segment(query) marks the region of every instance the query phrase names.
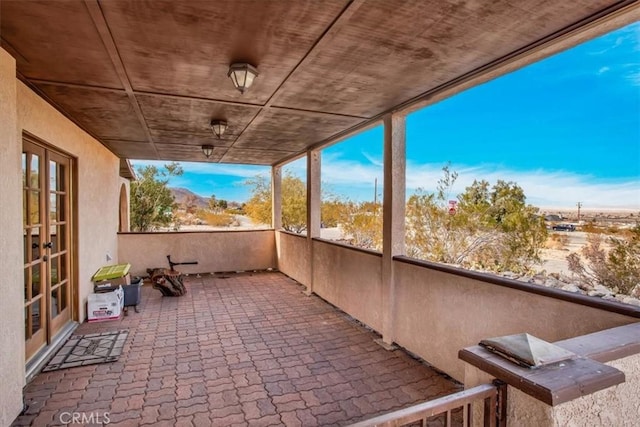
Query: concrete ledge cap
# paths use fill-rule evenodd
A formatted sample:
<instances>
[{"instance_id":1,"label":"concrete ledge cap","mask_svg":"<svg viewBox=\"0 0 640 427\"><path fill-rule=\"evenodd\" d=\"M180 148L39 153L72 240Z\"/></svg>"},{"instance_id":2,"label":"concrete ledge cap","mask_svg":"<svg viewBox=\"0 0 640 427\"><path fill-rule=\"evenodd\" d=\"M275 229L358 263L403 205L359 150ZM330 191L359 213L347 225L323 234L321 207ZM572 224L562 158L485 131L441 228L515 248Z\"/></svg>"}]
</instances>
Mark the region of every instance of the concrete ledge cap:
<instances>
[{"instance_id":1,"label":"concrete ledge cap","mask_svg":"<svg viewBox=\"0 0 640 427\"><path fill-rule=\"evenodd\" d=\"M555 406L595 392L625 382L624 373L612 367L584 357L580 357L533 369L519 366L491 352L480 346L472 346L459 351L459 358L464 361L499 379L533 397L551 406Z\"/></svg>"},{"instance_id":2,"label":"concrete ledge cap","mask_svg":"<svg viewBox=\"0 0 640 427\"><path fill-rule=\"evenodd\" d=\"M618 327L556 342L555 345L580 355L603 363L619 359L640 353L640 323L633 323L628 325Z\"/></svg>"}]
</instances>

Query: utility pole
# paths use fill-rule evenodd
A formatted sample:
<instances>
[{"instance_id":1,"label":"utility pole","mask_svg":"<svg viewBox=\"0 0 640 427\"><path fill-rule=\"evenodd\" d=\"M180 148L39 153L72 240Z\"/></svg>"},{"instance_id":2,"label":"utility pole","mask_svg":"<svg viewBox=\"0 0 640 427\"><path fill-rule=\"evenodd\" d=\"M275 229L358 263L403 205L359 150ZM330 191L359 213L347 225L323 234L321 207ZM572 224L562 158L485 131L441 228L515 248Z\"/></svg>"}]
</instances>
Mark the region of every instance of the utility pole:
<instances>
[{"instance_id":1,"label":"utility pole","mask_svg":"<svg viewBox=\"0 0 640 427\"><path fill-rule=\"evenodd\" d=\"M377 204L377 178L376 176L374 183L374 206L378 205Z\"/></svg>"},{"instance_id":2,"label":"utility pole","mask_svg":"<svg viewBox=\"0 0 640 427\"><path fill-rule=\"evenodd\" d=\"M582 202L578 202L577 204L578 214L578 222L580 222L580 210L582 206Z\"/></svg>"}]
</instances>

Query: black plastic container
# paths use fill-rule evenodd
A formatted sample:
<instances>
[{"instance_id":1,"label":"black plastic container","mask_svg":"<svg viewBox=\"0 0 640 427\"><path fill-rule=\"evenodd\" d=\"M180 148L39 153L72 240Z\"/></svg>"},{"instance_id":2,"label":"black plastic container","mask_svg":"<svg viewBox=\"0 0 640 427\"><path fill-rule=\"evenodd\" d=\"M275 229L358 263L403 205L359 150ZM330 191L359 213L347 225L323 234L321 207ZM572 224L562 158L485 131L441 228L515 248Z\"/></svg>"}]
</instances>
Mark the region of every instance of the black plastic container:
<instances>
[{"instance_id":1,"label":"black plastic container","mask_svg":"<svg viewBox=\"0 0 640 427\"><path fill-rule=\"evenodd\" d=\"M124 307L134 306L137 313L138 311L138 306L141 300L141 289L143 281L138 277L134 277L130 285L123 285L124 295Z\"/></svg>"}]
</instances>

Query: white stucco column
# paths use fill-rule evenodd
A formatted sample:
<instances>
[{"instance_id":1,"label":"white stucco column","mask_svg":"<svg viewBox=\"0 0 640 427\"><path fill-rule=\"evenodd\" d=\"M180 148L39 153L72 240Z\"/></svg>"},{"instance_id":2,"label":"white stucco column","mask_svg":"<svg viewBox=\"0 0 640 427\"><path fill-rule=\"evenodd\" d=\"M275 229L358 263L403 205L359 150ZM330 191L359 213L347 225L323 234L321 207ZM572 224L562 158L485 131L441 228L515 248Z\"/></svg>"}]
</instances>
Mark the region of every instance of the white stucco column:
<instances>
[{"instance_id":1,"label":"white stucco column","mask_svg":"<svg viewBox=\"0 0 640 427\"><path fill-rule=\"evenodd\" d=\"M25 380L25 358L24 285L23 261L21 159L22 141L17 116L17 94L16 61L6 51L0 48L0 132L2 139L0 153L0 163L2 170L0 177L0 250L0 269L3 279L0 285L1 298L0 303L0 345L2 352L0 359L0 377L2 385L0 396L0 425L10 425L22 409L22 390Z\"/></svg>"},{"instance_id":2,"label":"white stucco column","mask_svg":"<svg viewBox=\"0 0 640 427\"><path fill-rule=\"evenodd\" d=\"M281 189L282 183L282 170L281 166L273 166L272 169L271 179L272 197L272 226L274 230L278 230L282 229L282 193Z\"/></svg>"},{"instance_id":3,"label":"white stucco column","mask_svg":"<svg viewBox=\"0 0 640 427\"><path fill-rule=\"evenodd\" d=\"M309 258L309 276L307 284L307 294L313 293L313 269L314 265L313 244L312 239L315 237L320 237L321 207L321 152L318 150L311 150L307 152L307 243Z\"/></svg>"},{"instance_id":4,"label":"white stucco column","mask_svg":"<svg viewBox=\"0 0 640 427\"><path fill-rule=\"evenodd\" d=\"M395 313L395 281L393 267L393 257L405 254L405 191L406 148L405 135L405 115L389 115L384 118L384 177L383 200L383 245L382 268L382 292L383 328L382 327L383 342L388 345L395 341L395 329L394 325Z\"/></svg>"}]
</instances>

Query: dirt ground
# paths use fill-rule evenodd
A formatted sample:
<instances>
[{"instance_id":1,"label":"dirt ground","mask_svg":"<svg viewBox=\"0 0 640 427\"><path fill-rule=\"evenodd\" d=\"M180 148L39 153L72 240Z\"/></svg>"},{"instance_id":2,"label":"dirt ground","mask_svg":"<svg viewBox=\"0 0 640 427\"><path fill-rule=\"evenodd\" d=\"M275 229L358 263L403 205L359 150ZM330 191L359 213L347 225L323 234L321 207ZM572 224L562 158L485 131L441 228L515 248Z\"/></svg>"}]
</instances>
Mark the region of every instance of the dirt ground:
<instances>
[{"instance_id":1,"label":"dirt ground","mask_svg":"<svg viewBox=\"0 0 640 427\"><path fill-rule=\"evenodd\" d=\"M582 247L586 245L588 233L584 232L577 231L573 232L551 232L566 237L568 241L563 248L553 249L543 249L541 257L544 260L539 270L544 270L548 273L555 273L567 275L570 275L566 258L571 252L580 253Z\"/></svg>"},{"instance_id":2,"label":"dirt ground","mask_svg":"<svg viewBox=\"0 0 640 427\"><path fill-rule=\"evenodd\" d=\"M546 215L556 215L562 218L549 224L560 223L573 224L580 228L587 226L592 226L603 231L609 228L623 229L633 227L640 219L640 211L628 209L624 210L586 209L582 208L579 217L577 209L571 210L542 209L541 212ZM548 273L557 273L570 275L566 258L571 253L580 253L582 248L586 245L589 233L582 231L550 231L550 234L556 234L556 241L551 244L549 248L542 250L543 264L539 267L540 271L544 270ZM605 241L609 235L604 232ZM562 245L557 241L565 239Z\"/></svg>"}]
</instances>

